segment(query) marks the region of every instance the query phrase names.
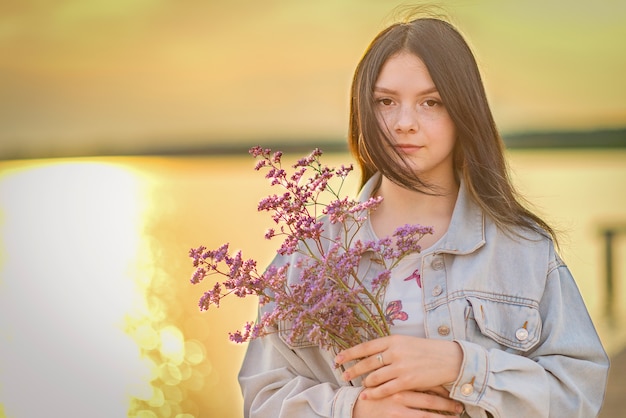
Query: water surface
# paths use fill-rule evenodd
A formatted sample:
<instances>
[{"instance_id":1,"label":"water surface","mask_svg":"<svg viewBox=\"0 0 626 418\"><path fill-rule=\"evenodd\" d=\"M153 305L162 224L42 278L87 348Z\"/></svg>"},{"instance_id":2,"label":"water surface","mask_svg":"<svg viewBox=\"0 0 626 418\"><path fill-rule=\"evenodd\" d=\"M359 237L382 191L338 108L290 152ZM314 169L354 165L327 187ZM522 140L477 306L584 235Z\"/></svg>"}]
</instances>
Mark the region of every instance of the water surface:
<instances>
[{"instance_id":1,"label":"water surface","mask_svg":"<svg viewBox=\"0 0 626 418\"><path fill-rule=\"evenodd\" d=\"M195 306L205 287L188 283L193 268L187 256L188 248L202 244L210 248L227 242L264 266L270 261L278 243L263 239L264 232L272 223L267 214L255 212L258 200L272 191L261 174L253 171L254 162L250 156L234 157L166 158L155 157L67 159L0 162L0 402L7 417L24 418L55 414L109 418L113 416L162 417L241 417L241 399L236 376L246 347L228 342L227 334L255 316L254 300L228 300L217 310L201 313ZM618 234L614 241L616 319L614 326L606 318L604 243L600 230L603 225L626 224L626 150L586 151L515 151L510 153L514 181L547 220L563 231L562 255L572 270L608 350L613 351L623 344L624 327L619 319L626 317L622 301L626 299L626 236ZM322 157L329 166L351 162L348 155L335 154ZM356 192L356 172L348 188Z\"/></svg>"}]
</instances>

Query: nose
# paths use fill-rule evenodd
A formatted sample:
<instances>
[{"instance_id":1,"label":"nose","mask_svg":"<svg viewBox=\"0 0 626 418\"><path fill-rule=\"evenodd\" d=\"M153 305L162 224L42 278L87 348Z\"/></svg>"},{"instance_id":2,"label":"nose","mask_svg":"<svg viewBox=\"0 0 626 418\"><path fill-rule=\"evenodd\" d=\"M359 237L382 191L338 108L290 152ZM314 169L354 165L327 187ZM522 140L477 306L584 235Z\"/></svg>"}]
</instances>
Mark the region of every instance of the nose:
<instances>
[{"instance_id":1,"label":"nose","mask_svg":"<svg viewBox=\"0 0 626 418\"><path fill-rule=\"evenodd\" d=\"M416 110L409 106L402 106L398 111L397 117L394 125L394 129L397 134L415 133L419 128L418 119Z\"/></svg>"}]
</instances>

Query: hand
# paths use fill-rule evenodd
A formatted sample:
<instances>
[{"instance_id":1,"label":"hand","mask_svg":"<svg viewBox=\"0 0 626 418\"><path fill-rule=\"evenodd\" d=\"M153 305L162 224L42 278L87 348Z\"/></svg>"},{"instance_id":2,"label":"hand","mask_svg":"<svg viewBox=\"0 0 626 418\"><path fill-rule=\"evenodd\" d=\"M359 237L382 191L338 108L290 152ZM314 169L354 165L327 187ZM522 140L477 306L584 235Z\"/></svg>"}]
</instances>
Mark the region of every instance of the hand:
<instances>
[{"instance_id":1,"label":"hand","mask_svg":"<svg viewBox=\"0 0 626 418\"><path fill-rule=\"evenodd\" d=\"M439 388L438 393L427 393L408 391L397 393L389 397L378 399L358 399L355 405L353 413L353 418L378 418L382 416L388 417L425 418L460 416L464 410L463 405L448 398L448 393L444 388Z\"/></svg>"},{"instance_id":2,"label":"hand","mask_svg":"<svg viewBox=\"0 0 626 418\"><path fill-rule=\"evenodd\" d=\"M462 364L463 354L461 347L455 342L433 339L428 339L399 335L393 335L369 341L338 353L335 359L336 365L342 365L351 361L360 360L344 372L343 376L346 381L352 380L360 376L365 376L362 383L367 389L362 392L361 397L368 399L381 399L394 394L406 391L424 392L436 387L442 386L457 379Z\"/></svg>"}]
</instances>

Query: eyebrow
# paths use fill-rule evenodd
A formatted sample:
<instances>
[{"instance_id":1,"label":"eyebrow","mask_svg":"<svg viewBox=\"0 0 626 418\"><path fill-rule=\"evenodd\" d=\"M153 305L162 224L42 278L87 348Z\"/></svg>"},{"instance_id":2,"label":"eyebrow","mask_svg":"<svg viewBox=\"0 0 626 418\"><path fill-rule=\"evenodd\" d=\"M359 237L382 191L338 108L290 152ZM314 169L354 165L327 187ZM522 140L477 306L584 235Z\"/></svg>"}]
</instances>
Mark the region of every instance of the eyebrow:
<instances>
[{"instance_id":1,"label":"eyebrow","mask_svg":"<svg viewBox=\"0 0 626 418\"><path fill-rule=\"evenodd\" d=\"M384 93L389 94L396 94L397 92L396 90L390 89L383 87L378 86L374 86L374 92ZM420 96L434 93L439 93L437 88L435 87L437 86L433 86L429 88L420 92L419 93Z\"/></svg>"}]
</instances>

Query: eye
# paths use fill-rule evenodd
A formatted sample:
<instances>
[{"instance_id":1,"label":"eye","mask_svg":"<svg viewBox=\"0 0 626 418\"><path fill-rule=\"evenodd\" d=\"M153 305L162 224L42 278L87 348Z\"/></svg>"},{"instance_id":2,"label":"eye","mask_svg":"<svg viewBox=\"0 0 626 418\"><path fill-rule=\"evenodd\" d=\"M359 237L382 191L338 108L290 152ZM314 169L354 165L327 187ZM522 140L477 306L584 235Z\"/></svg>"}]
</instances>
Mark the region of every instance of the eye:
<instances>
[{"instance_id":1,"label":"eye","mask_svg":"<svg viewBox=\"0 0 626 418\"><path fill-rule=\"evenodd\" d=\"M432 99L428 99L423 102L422 105L423 106L427 108L432 108L437 106L441 104L439 101Z\"/></svg>"},{"instance_id":2,"label":"eye","mask_svg":"<svg viewBox=\"0 0 626 418\"><path fill-rule=\"evenodd\" d=\"M392 99L386 98L381 98L377 100L379 104L383 105L384 106L389 106L393 104L393 103Z\"/></svg>"}]
</instances>

